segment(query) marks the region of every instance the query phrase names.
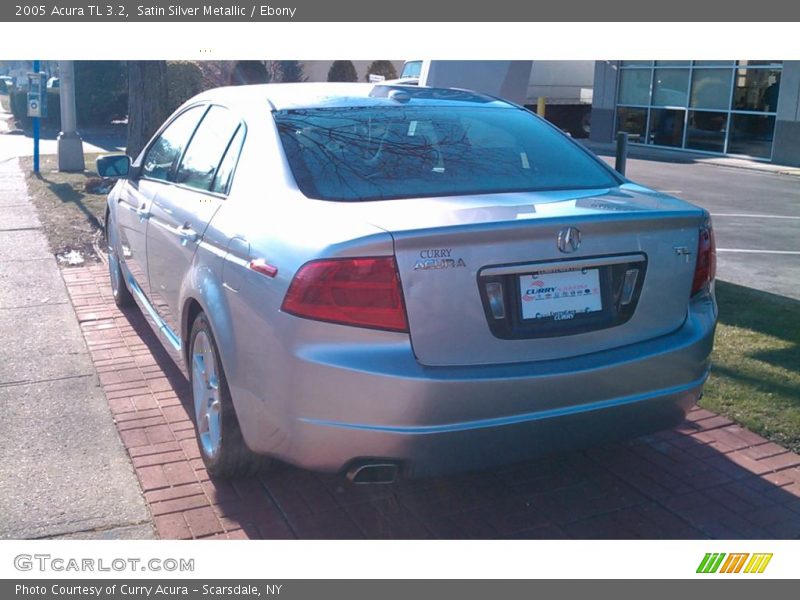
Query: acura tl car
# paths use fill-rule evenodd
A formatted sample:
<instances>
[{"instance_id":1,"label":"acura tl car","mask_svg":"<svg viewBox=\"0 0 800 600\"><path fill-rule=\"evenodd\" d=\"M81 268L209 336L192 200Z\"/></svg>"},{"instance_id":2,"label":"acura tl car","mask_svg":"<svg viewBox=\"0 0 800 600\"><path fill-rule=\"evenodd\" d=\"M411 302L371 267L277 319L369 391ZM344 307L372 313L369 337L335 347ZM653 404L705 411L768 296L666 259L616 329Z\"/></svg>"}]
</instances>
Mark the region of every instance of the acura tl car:
<instances>
[{"instance_id":1,"label":"acura tl car","mask_svg":"<svg viewBox=\"0 0 800 600\"><path fill-rule=\"evenodd\" d=\"M117 305L136 303L191 384L198 442L208 473L221 478L251 474L270 456L312 470L347 473L354 482L388 482L395 478L481 468L669 427L679 422L700 397L709 369L717 312L713 291L716 249L707 211L629 181L542 119L515 104L469 91L395 85L309 83L245 86L210 90L189 100L169 118L134 162L122 154L98 159L99 174L119 178L108 199L106 221L111 285Z\"/></svg>"}]
</instances>

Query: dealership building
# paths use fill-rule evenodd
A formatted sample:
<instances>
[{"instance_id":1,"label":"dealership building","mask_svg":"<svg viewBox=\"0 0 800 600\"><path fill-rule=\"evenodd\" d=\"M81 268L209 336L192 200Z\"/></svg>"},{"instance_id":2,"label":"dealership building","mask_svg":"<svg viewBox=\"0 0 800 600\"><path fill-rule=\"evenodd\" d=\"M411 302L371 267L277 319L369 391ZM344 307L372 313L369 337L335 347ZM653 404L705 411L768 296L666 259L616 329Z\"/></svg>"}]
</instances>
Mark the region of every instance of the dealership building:
<instances>
[{"instance_id":1,"label":"dealership building","mask_svg":"<svg viewBox=\"0 0 800 600\"><path fill-rule=\"evenodd\" d=\"M628 132L631 143L718 155L741 156L785 165L800 166L800 61L752 60L699 60L695 61L596 61L595 66L591 127L591 140L610 143L618 131Z\"/></svg>"}]
</instances>

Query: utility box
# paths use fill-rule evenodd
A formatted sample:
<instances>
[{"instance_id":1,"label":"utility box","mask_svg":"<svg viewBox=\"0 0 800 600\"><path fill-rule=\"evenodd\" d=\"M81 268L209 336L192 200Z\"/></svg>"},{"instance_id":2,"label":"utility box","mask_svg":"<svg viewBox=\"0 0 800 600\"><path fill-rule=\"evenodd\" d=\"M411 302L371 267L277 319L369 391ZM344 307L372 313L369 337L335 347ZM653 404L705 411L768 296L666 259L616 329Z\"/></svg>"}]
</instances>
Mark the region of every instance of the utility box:
<instances>
[{"instance_id":1,"label":"utility box","mask_svg":"<svg viewBox=\"0 0 800 600\"><path fill-rule=\"evenodd\" d=\"M27 104L27 117L43 118L47 116L47 96L46 85L47 77L45 73L28 73L27 77L28 81Z\"/></svg>"}]
</instances>

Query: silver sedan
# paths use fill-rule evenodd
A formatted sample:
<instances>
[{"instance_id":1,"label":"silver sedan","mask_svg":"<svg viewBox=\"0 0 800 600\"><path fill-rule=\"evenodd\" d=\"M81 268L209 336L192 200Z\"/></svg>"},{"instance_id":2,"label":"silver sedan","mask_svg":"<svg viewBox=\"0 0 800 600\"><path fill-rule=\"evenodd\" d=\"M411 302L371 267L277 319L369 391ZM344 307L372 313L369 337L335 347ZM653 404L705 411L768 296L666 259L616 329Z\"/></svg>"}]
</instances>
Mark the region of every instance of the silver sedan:
<instances>
[{"instance_id":1,"label":"silver sedan","mask_svg":"<svg viewBox=\"0 0 800 600\"><path fill-rule=\"evenodd\" d=\"M710 217L702 209L626 180L544 120L505 101L465 91L382 84L285 84L219 88L185 102L166 122L135 161L119 155L98 159L99 174L120 178L110 194L106 218L110 276L117 304L138 303L171 356L191 381L198 442L209 474L224 477L252 474L270 456L314 470L347 472L355 482L386 482L396 478L483 467L672 426L697 401L707 376L717 313L713 292L715 253Z\"/></svg>"}]
</instances>

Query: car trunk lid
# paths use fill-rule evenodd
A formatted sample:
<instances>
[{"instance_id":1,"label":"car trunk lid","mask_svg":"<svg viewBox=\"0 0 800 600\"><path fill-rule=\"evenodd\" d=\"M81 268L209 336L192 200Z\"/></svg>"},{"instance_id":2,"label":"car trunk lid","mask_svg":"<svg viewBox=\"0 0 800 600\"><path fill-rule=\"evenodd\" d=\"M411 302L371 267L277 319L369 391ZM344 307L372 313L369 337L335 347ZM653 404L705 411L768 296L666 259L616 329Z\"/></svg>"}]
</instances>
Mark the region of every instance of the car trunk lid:
<instances>
[{"instance_id":1,"label":"car trunk lid","mask_svg":"<svg viewBox=\"0 0 800 600\"><path fill-rule=\"evenodd\" d=\"M587 354L664 335L678 328L685 319L692 282L699 227L704 211L683 202L628 183L619 188L573 192L548 192L362 203L356 209L361 217L391 233L407 311L411 341L418 360L427 366L493 364L548 360Z\"/></svg>"}]
</instances>

